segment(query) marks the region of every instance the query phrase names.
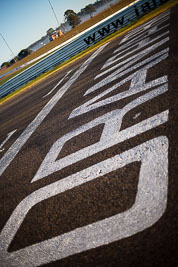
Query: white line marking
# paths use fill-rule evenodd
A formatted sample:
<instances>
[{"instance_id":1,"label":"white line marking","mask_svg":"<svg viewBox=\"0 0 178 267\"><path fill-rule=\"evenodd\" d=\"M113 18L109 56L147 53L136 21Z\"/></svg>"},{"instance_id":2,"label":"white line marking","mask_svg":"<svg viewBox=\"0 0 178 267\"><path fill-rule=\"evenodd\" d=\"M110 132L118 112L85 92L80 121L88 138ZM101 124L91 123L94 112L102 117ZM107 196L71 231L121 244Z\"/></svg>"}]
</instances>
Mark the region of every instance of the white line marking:
<instances>
[{"instance_id":1,"label":"white line marking","mask_svg":"<svg viewBox=\"0 0 178 267\"><path fill-rule=\"evenodd\" d=\"M34 132L46 117L52 109L61 98L66 92L69 88L79 77L86 69L88 66L93 60L105 47L105 46L109 44L109 41L108 43L102 46L93 53L81 66L66 83L66 84L61 87L58 91L49 101L36 117L27 127L20 136L12 145L5 154L0 160L0 175L4 174L3 173L17 154L20 150L22 147Z\"/></svg>"},{"instance_id":2,"label":"white line marking","mask_svg":"<svg viewBox=\"0 0 178 267\"><path fill-rule=\"evenodd\" d=\"M45 95L42 97L44 98L51 94L58 86L58 85L62 83L63 81L68 75L72 70L68 72L67 72L65 76L54 86L54 88Z\"/></svg>"},{"instance_id":3,"label":"white line marking","mask_svg":"<svg viewBox=\"0 0 178 267\"><path fill-rule=\"evenodd\" d=\"M97 75L95 79L103 75L109 71L110 71L128 62L133 58L133 59L138 56L136 55L135 55L123 61L121 61L121 60L127 56L136 52L142 48L143 48L146 46L150 45L157 40L170 33L167 31L162 34L158 36L153 39L148 38L148 37L139 41L139 42L133 44L123 51L116 54L107 60L103 67L100 69L103 69L117 62L118 61L120 61L120 63L119 64L115 64L113 67L106 71L102 72L98 75ZM119 57L117 56L124 53L125 54ZM131 51L126 53L127 50L129 50L132 49ZM136 46L137 46L135 49L133 48ZM145 51L144 49L143 53ZM154 50L154 47L153 48ZM140 54L140 51L139 52Z\"/></svg>"},{"instance_id":4,"label":"white line marking","mask_svg":"<svg viewBox=\"0 0 178 267\"><path fill-rule=\"evenodd\" d=\"M139 50L137 53L122 61L117 64L116 64L105 71L104 71L96 76L95 79L100 77L105 74L112 71L117 68L120 67L117 71L115 71L113 75L113 73L108 77L112 77L117 74L122 73L120 74L125 73L124 70L128 71L126 72L127 74L129 69L130 71L134 68L133 67L129 67L138 61L143 58L157 48L165 43L169 41L169 37L166 38L149 47L140 52ZM112 60L109 64L110 65L111 65L117 61L118 61L118 59L112 62ZM136 50L137 52L137 49L133 50L133 54ZM170 32L166 32L167 35ZM126 53L125 57L127 55ZM130 54L129 52L128 54ZM108 63L107 65L108 67ZM134 66L135 68L135 65Z\"/></svg>"},{"instance_id":5,"label":"white line marking","mask_svg":"<svg viewBox=\"0 0 178 267\"><path fill-rule=\"evenodd\" d=\"M140 62L125 70L121 72L121 69L116 70L116 71L105 78L87 90L85 94L83 95L86 95L106 85L107 84L112 82L126 74L135 70L139 68L145 64L148 63L147 65L142 68L142 70L144 69L148 69L152 67L168 57L168 54L169 48L165 48L167 49L164 49L150 57ZM131 74L131 75L123 80L119 83L113 86L112 89L112 91L115 86L117 88L119 84L123 84L124 80L126 83L126 79L128 82L129 78L134 76L134 74ZM105 93L104 91L103 94L106 94L107 91L107 89Z\"/></svg>"},{"instance_id":6,"label":"white line marking","mask_svg":"<svg viewBox=\"0 0 178 267\"><path fill-rule=\"evenodd\" d=\"M115 102L140 92L162 84L166 82L167 82L167 76L164 76L157 79L149 82L147 83L143 80L148 69L154 66L160 62L168 56L168 54L166 54L148 64L141 69L132 74L123 80L120 81L110 88L101 93L95 97L89 100L80 106L73 110L69 117L70 118L71 118L75 117L92 110ZM131 81L131 86L130 84L129 90L123 92L107 98L103 100L97 101L119 87L126 83L126 82ZM85 95L91 92L95 87L92 87L86 91Z\"/></svg>"},{"instance_id":7,"label":"white line marking","mask_svg":"<svg viewBox=\"0 0 178 267\"><path fill-rule=\"evenodd\" d=\"M133 235L148 228L158 221L165 211L167 203L168 169L168 139L164 136L160 136L113 157L98 163L88 168L42 188L32 193L19 203L2 230L0 237L0 255L2 266L37 266L64 258L71 255L114 242ZM67 191L125 166L134 162L141 162L137 192L135 202L131 208L124 212L76 229L72 231L19 250L11 253L7 251L10 244L25 218L30 209L42 201L61 193ZM134 100L121 109L114 110L80 127L65 135L54 143L39 169L37 173L32 181L43 178L67 166L116 144L124 141L164 123L168 121L168 110L154 116L121 131L120 128L124 115L132 109L145 102L153 98L162 94L168 90L168 85L165 84ZM104 128L99 142L69 155L59 160L56 160L64 144L73 137L99 124L104 123ZM151 84L154 86L167 81L167 75L153 81L145 83L147 70L151 66L152 62L133 75L128 77L131 81L130 89L129 93L134 94L139 91L148 89ZM159 56L161 56L153 62L156 64L166 58L168 49L166 49L149 58L148 61L142 61L138 67L149 62ZM118 98L125 98L128 92L117 94ZM110 96L107 101L113 102ZM106 104L101 99L100 104ZM83 111L79 110L80 115Z\"/></svg>"},{"instance_id":8,"label":"white line marking","mask_svg":"<svg viewBox=\"0 0 178 267\"><path fill-rule=\"evenodd\" d=\"M16 208L7 222L2 231L0 237L0 254L2 266L37 266L64 258L74 254L78 253L110 243L131 236L148 228L158 221L165 211L167 203L168 169L168 140L165 136L161 136L146 142L140 145L79 172L36 191L25 198ZM141 161L141 165L135 202L131 208L124 212L82 227L76 229L72 231L33 245L11 253L6 252L10 244L30 209L37 204L44 200L88 182L136 161Z\"/></svg>"},{"instance_id":9,"label":"white line marking","mask_svg":"<svg viewBox=\"0 0 178 267\"><path fill-rule=\"evenodd\" d=\"M16 131L17 129L7 134L7 138L1 143L0 148L1 149L4 145ZM3 148L2 152L4 150Z\"/></svg>"},{"instance_id":10,"label":"white line marking","mask_svg":"<svg viewBox=\"0 0 178 267\"><path fill-rule=\"evenodd\" d=\"M155 32L158 32L166 27L170 26L168 22L167 24L158 29L156 28L158 27L151 28L146 34L145 29L141 35L140 34L137 36L133 35L135 36L132 38L128 36L126 36L128 41L126 43L122 44L121 45L122 41L119 43L119 47L112 53L119 53L117 52L123 53L123 49L124 50L135 43L135 44L146 38L149 38L150 39Z\"/></svg>"},{"instance_id":11,"label":"white line marking","mask_svg":"<svg viewBox=\"0 0 178 267\"><path fill-rule=\"evenodd\" d=\"M170 12L167 12L162 15L162 13L159 17L153 18L153 19L138 27L133 29L134 30L129 31L121 41L120 44L121 44L127 41L128 39L133 38L132 36L134 36L134 38L139 34L139 35L143 35L145 31L146 30L150 29L152 27L155 27L155 25L153 26L151 25L153 24L157 24L156 25L157 26L161 24L169 19ZM137 36L136 38L138 38Z\"/></svg>"},{"instance_id":12,"label":"white line marking","mask_svg":"<svg viewBox=\"0 0 178 267\"><path fill-rule=\"evenodd\" d=\"M134 119L138 118L141 114L141 112L140 112L136 114L135 115L133 118Z\"/></svg>"},{"instance_id":13,"label":"white line marking","mask_svg":"<svg viewBox=\"0 0 178 267\"><path fill-rule=\"evenodd\" d=\"M49 151L37 172L32 180L32 182L43 178L68 166L104 150L109 148L130 138L142 133L155 127L161 124L166 122L168 118L168 111L163 112L126 129L120 131L121 124L124 116L132 109L159 95L164 94L167 90L167 84L146 94L136 99L127 105L122 109L115 110L104 115L90 122L67 134L57 140L53 145ZM56 160L64 144L68 141L73 137L90 129L105 122L105 125L99 142L84 148L61 159Z\"/></svg>"}]
</instances>

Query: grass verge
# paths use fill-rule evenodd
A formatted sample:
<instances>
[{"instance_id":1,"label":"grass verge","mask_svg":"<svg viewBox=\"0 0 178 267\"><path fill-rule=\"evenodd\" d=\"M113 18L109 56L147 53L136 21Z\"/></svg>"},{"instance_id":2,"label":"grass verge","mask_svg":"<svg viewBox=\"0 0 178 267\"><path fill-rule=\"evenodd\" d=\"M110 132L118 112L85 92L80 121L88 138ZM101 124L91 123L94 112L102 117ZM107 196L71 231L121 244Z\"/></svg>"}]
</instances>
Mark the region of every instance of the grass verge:
<instances>
[{"instance_id":1,"label":"grass verge","mask_svg":"<svg viewBox=\"0 0 178 267\"><path fill-rule=\"evenodd\" d=\"M112 6L112 10L109 8L92 17L92 18L78 25L74 28L69 31L59 38L53 41L42 47L36 51L19 61L14 64L5 70L3 72L1 69L1 75L2 75L36 58L40 56L54 48L61 44L70 39L77 34L80 33L99 22L105 18L112 14L112 12L115 12L121 9L127 5L134 1L135 0L120 0L119 2Z\"/></svg>"},{"instance_id":2,"label":"grass verge","mask_svg":"<svg viewBox=\"0 0 178 267\"><path fill-rule=\"evenodd\" d=\"M106 37L102 40L92 46L81 52L77 55L74 56L70 59L66 61L55 67L49 71L41 75L32 81L31 81L27 84L0 100L0 105L13 98L13 97L35 85L48 77L58 71L66 67L70 64L81 58L89 53L93 52L95 50L109 41L110 41L118 37L119 35L124 34L134 28L146 22L147 21L163 12L172 7L178 3L178 0L171 0L166 3L160 7L145 15L136 21L119 30L112 34ZM16 72L16 74L14 76L18 74Z\"/></svg>"}]
</instances>

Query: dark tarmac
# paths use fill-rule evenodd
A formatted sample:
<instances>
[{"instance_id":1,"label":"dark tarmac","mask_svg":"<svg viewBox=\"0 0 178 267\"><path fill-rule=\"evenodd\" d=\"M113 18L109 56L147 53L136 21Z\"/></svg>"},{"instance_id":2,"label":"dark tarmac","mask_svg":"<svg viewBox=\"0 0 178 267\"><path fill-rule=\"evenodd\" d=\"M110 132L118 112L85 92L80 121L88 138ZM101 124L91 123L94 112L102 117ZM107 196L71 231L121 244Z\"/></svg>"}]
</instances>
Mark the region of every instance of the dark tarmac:
<instances>
[{"instance_id":1,"label":"dark tarmac","mask_svg":"<svg viewBox=\"0 0 178 267\"><path fill-rule=\"evenodd\" d=\"M96 79L94 78L106 69L101 69L105 63L123 43L119 43L128 34L124 34L106 45L77 79L71 85L28 139L14 158L3 172L0 178L0 232L5 227L8 220L19 203L32 193L46 186L83 171L90 167L134 148L150 140L163 136L167 137L169 145L168 152L168 187L163 198L167 201L166 208L158 220L148 227L144 226L145 222L139 219L134 223L141 225L138 232L111 242L107 241L97 247L96 240L92 242L92 248L79 252L75 252L70 256L62 256L54 261L50 260L52 252L50 246L46 253L49 254L49 260L44 260L42 266L166 266L178 266L177 231L177 200L178 146L177 93L178 76L176 59L178 58L177 50L178 6L176 5L165 15L166 19L159 23L158 28L164 27L154 32L150 35L151 40L169 30L169 33L158 40L139 48L139 50L128 55L126 51L124 59L128 59L136 53L142 54L144 49L148 48L167 37L170 39L143 56L138 63L169 47L168 57L151 67L147 70L145 84L162 77L167 77L168 90L131 109L124 115L121 125L120 132L152 117L169 110L168 120L132 136L107 148L80 159L84 153L84 148L91 146L100 141L101 136L104 129L104 122L97 124L66 141L56 159L62 164L64 158L74 153L73 163L63 167L48 175L48 171L41 172L41 179L32 182L44 159L55 142L61 137L107 113L123 107L140 97L152 91L153 87L141 91L117 101L102 105L90 111L69 119L70 114L78 107L95 97L142 68L134 69L120 77L103 85L95 91L85 95L87 90L118 69L119 67ZM20 250L86 226L132 209L136 199L138 189L141 161L134 160L131 163L103 175L99 174L97 178L86 182L41 201L33 206L28 212L8 247L8 256ZM75 73L91 55L89 54L28 90L20 94L0 107L0 145L6 138L8 133L18 129L9 139L0 150L0 169L4 163L3 158L23 132L61 87L74 78ZM35 257L29 251L19 265L13 258L7 261L12 266L37 266L38 252ZM100 99L105 103L107 98L128 90L132 82L129 80ZM0 256L0 266L8 266L4 257ZM44 98L63 77L64 79L56 89ZM162 173L161 168L165 167L166 162L156 168L158 168L157 176ZM76 251L78 245L77 240L71 246L71 251ZM107 67L107 69L122 61L117 61ZM153 216L152 212L146 216L151 220ZM115 136L111 133L109 138L114 140ZM107 138L104 142L103 147L109 142ZM46 169L50 167L50 162L46 164ZM0 247L4 245L0 237ZM140 40L148 36L141 35ZM148 168L154 168L150 162ZM112 233L112 228L105 231ZM156 202L153 197L150 202ZM133 62L132 67L138 64ZM100 102L99 98L94 103ZM159 207L163 204L160 200ZM68 246L65 242L64 249ZM143 175L147 176L146 170Z\"/></svg>"}]
</instances>

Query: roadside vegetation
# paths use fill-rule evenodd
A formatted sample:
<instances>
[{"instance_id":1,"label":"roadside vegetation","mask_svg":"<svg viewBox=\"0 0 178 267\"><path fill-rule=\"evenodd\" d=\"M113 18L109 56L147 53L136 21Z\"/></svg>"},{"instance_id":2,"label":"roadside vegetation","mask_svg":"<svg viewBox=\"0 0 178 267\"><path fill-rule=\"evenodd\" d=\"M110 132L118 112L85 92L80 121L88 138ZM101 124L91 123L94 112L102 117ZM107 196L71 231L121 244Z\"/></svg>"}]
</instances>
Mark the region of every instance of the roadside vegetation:
<instances>
[{"instance_id":1,"label":"roadside vegetation","mask_svg":"<svg viewBox=\"0 0 178 267\"><path fill-rule=\"evenodd\" d=\"M69 31L67 32L59 38L56 39L37 50L38 51L27 53L29 54L22 58L20 58L20 61L13 62L13 65L9 64L9 62L5 62L5 63L4 67L7 63L8 67L7 69L1 70L1 75L2 75L9 72L14 69L15 69L24 64L38 57L59 45L81 32L94 25L98 22L115 12L119 10L130 3L131 3L135 0L121 0L120 2L112 6L112 8L109 8L98 14L94 16L95 8L93 8L91 4L85 7L85 8L81 10L81 14L90 14L90 19L80 24L78 24L79 22L79 18L73 10L67 10L64 14L66 21L70 22L72 27L74 27ZM8 77L9 80L12 77L11 74ZM24 49L22 50L26 50L28 49ZM2 84L2 80L1 82L0 84ZM18 73L20 72L19 70Z\"/></svg>"},{"instance_id":2,"label":"roadside vegetation","mask_svg":"<svg viewBox=\"0 0 178 267\"><path fill-rule=\"evenodd\" d=\"M100 46L112 39L116 38L120 34L126 33L128 31L156 16L178 3L178 0L170 0L164 4L160 7L149 13L145 15L136 21L123 28L112 34L108 36L99 42L90 47L84 51L83 51L77 55L57 66L51 70L43 74L16 91L11 94L0 100L0 104L4 103L7 100L16 95L21 91L23 91L27 89L36 83L44 79L52 74L57 71L65 67L69 64L80 58L84 55L93 51L99 47ZM103 13L107 13L108 10L107 10ZM17 75L17 73L16 72L13 76ZM25 68L27 68L31 65L29 65ZM53 41L49 44L54 43ZM1 86L1 82L0 80L0 84ZM58 41L58 38L57 40L54 41Z\"/></svg>"}]
</instances>

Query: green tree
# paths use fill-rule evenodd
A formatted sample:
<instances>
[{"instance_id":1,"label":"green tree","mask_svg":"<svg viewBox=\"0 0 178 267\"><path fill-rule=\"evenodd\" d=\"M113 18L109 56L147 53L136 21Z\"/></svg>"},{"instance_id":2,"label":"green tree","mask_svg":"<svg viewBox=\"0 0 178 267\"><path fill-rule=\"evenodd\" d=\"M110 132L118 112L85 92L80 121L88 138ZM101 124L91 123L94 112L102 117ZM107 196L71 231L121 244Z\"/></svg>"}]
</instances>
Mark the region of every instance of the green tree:
<instances>
[{"instance_id":1,"label":"green tree","mask_svg":"<svg viewBox=\"0 0 178 267\"><path fill-rule=\"evenodd\" d=\"M24 58L25 57L31 53L32 51L31 50L27 48L28 49L24 49L19 52L18 57L20 59Z\"/></svg>"},{"instance_id":2,"label":"green tree","mask_svg":"<svg viewBox=\"0 0 178 267\"><path fill-rule=\"evenodd\" d=\"M91 4L87 5L84 9L84 10L86 14L90 14L90 17L92 17L92 12L93 14L96 10L96 8Z\"/></svg>"},{"instance_id":3,"label":"green tree","mask_svg":"<svg viewBox=\"0 0 178 267\"><path fill-rule=\"evenodd\" d=\"M69 24L69 25L73 27L73 28L80 23L80 19L77 15L73 10L68 10L64 13L65 19Z\"/></svg>"},{"instance_id":4,"label":"green tree","mask_svg":"<svg viewBox=\"0 0 178 267\"><path fill-rule=\"evenodd\" d=\"M1 68L6 67L6 68L10 66L11 66L10 62L4 62L3 64L2 62Z\"/></svg>"},{"instance_id":5,"label":"green tree","mask_svg":"<svg viewBox=\"0 0 178 267\"><path fill-rule=\"evenodd\" d=\"M14 57L10 62L12 64L16 63L18 61L18 57Z\"/></svg>"}]
</instances>

